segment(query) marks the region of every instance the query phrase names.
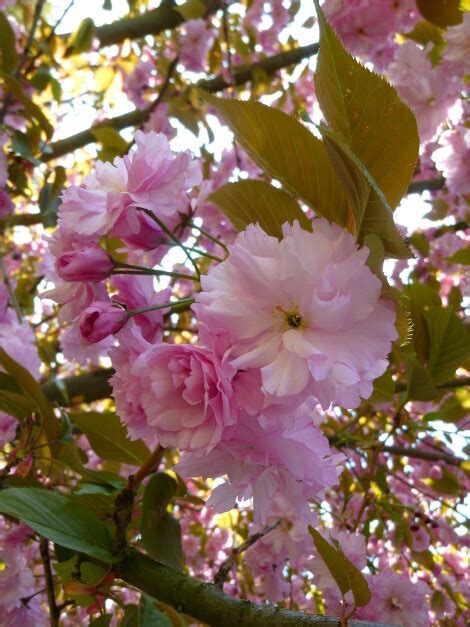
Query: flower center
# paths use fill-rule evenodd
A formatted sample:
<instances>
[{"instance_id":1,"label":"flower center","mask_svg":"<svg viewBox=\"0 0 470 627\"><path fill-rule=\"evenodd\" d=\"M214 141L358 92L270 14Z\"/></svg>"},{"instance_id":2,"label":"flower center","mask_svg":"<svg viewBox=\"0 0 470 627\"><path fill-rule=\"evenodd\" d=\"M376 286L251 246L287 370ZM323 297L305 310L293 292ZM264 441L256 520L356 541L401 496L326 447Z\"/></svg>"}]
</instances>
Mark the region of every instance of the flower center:
<instances>
[{"instance_id":1,"label":"flower center","mask_svg":"<svg viewBox=\"0 0 470 627\"><path fill-rule=\"evenodd\" d=\"M304 319L296 306L295 305L286 310L280 306L277 306L276 309L282 313L284 318L283 323L287 325L288 328L297 329L302 328L305 324Z\"/></svg>"},{"instance_id":2,"label":"flower center","mask_svg":"<svg viewBox=\"0 0 470 627\"><path fill-rule=\"evenodd\" d=\"M289 313L287 316L287 322L290 327L294 328L298 328L301 326L302 320L302 316L297 312L293 313Z\"/></svg>"}]
</instances>

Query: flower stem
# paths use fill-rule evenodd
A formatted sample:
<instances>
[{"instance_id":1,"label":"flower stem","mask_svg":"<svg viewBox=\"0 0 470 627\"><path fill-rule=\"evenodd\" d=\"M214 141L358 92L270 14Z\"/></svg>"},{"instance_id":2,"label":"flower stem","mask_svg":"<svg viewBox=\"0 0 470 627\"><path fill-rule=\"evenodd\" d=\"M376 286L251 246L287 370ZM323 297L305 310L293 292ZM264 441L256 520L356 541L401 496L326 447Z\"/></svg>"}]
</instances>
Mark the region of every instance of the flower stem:
<instances>
[{"instance_id":1,"label":"flower stem","mask_svg":"<svg viewBox=\"0 0 470 627\"><path fill-rule=\"evenodd\" d=\"M187 299L182 299L178 301L166 303L161 305L151 306L140 309L127 311L127 314L129 317L149 312L168 308L173 309L173 308L185 305L190 305L195 302L195 298L185 298Z\"/></svg>"}]
</instances>

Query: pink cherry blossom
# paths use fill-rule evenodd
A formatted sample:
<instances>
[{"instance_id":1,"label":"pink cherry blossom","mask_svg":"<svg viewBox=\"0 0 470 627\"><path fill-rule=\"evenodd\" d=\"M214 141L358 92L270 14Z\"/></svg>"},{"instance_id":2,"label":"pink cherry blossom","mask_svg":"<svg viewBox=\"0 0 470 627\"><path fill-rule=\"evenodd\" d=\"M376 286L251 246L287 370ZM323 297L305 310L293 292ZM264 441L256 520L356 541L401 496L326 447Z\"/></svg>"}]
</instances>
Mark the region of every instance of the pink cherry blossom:
<instances>
[{"instance_id":1,"label":"pink cherry blossom","mask_svg":"<svg viewBox=\"0 0 470 627\"><path fill-rule=\"evenodd\" d=\"M460 195L470 194L470 128L463 126L456 127L456 129L442 133L439 139L439 144L442 146L433 152L432 158L435 163L437 168L443 173L446 179L446 185L454 193Z\"/></svg>"},{"instance_id":2,"label":"pink cherry blossom","mask_svg":"<svg viewBox=\"0 0 470 627\"><path fill-rule=\"evenodd\" d=\"M2 448L5 444L9 442L15 437L18 420L14 417L0 411L0 448Z\"/></svg>"},{"instance_id":3,"label":"pink cherry blossom","mask_svg":"<svg viewBox=\"0 0 470 627\"><path fill-rule=\"evenodd\" d=\"M281 407L271 407L256 418L242 413L234 431L227 441L222 441L208 454L185 453L176 468L184 476L218 477L226 475L227 479L215 488L207 503L218 512L224 512L234 507L236 502L253 498L254 521L258 524L266 524L271 512L274 497L278 494L282 495L297 514L309 518L307 499L320 496L337 481L336 459L331 457L328 441L314 425L310 416L299 410L293 418L292 410Z\"/></svg>"},{"instance_id":4,"label":"pink cherry blossom","mask_svg":"<svg viewBox=\"0 0 470 627\"><path fill-rule=\"evenodd\" d=\"M214 33L207 28L205 20L201 19L193 19L185 23L184 31L179 38L179 57L181 62L187 70L197 71L195 72L203 71L205 67L205 56L209 51L213 44L215 37Z\"/></svg>"},{"instance_id":5,"label":"pink cherry blossom","mask_svg":"<svg viewBox=\"0 0 470 627\"><path fill-rule=\"evenodd\" d=\"M177 447L182 450L209 451L220 441L227 429L235 424L238 414L235 378L238 371L228 362L228 355L224 354L223 343L213 344L214 351L189 345L155 344L136 358L131 368L127 384L141 390L140 404L146 416L147 421L158 441L165 447ZM241 373L243 379L240 387L244 387L246 374ZM133 416L120 415L125 422ZM260 409L262 399L258 401ZM243 402L242 394L239 402Z\"/></svg>"},{"instance_id":6,"label":"pink cherry blossom","mask_svg":"<svg viewBox=\"0 0 470 627\"><path fill-rule=\"evenodd\" d=\"M446 119L448 108L456 101L459 91L459 83L450 78L443 66L433 66L425 51L412 41L407 41L396 49L393 61L387 69L387 77L397 89L404 101L410 106L417 118L420 138L422 142L430 140L434 135L439 125Z\"/></svg>"},{"instance_id":7,"label":"pink cherry blossom","mask_svg":"<svg viewBox=\"0 0 470 627\"><path fill-rule=\"evenodd\" d=\"M128 200L126 193L127 179L127 172L122 159L116 157L113 163L99 161L95 162L95 171L84 178L83 184L79 186L74 185L65 190L62 195L62 202L59 212L59 226L82 235L99 237L109 231L125 207Z\"/></svg>"},{"instance_id":8,"label":"pink cherry blossom","mask_svg":"<svg viewBox=\"0 0 470 627\"><path fill-rule=\"evenodd\" d=\"M381 284L365 264L369 252L367 248L358 249L353 237L341 228L324 220L316 220L313 233L303 230L298 223L283 226L284 238L280 241L268 235L257 225L249 226L230 248L230 258L212 268L202 279L202 292L196 296L197 304L193 306L201 324L208 328L225 329L229 334L233 349L234 365L239 368L261 368L264 392L280 397L304 393L314 395L325 409L333 402L352 408L371 395L373 380L385 371L391 343L397 336L394 324L395 314L392 304L380 300Z\"/></svg>"},{"instance_id":9,"label":"pink cherry blossom","mask_svg":"<svg viewBox=\"0 0 470 627\"><path fill-rule=\"evenodd\" d=\"M52 300L62 306L58 316L59 320L66 322L72 322L93 302L99 300L108 301L109 297L105 285L101 283L65 283L46 291L41 294L41 298Z\"/></svg>"},{"instance_id":10,"label":"pink cherry blossom","mask_svg":"<svg viewBox=\"0 0 470 627\"><path fill-rule=\"evenodd\" d=\"M443 59L454 66L464 74L470 73L470 13L464 11L462 23L458 24L447 29L445 33L445 38L447 46L443 53Z\"/></svg>"},{"instance_id":11,"label":"pink cherry blossom","mask_svg":"<svg viewBox=\"0 0 470 627\"><path fill-rule=\"evenodd\" d=\"M152 442L156 441L155 429L149 425L146 414L142 405L142 388L136 382L131 373L134 361L152 345L144 339L140 327L136 324L135 319L131 319L127 325L119 332L119 346L111 350L110 354L115 372L110 381L113 388L113 394L116 404L117 413L126 424L129 435L132 439L146 439Z\"/></svg>"},{"instance_id":12,"label":"pink cherry blossom","mask_svg":"<svg viewBox=\"0 0 470 627\"><path fill-rule=\"evenodd\" d=\"M100 341L91 344L83 339L80 333L79 324L73 323L65 328L61 334L60 339L61 348L65 359L79 364L85 366L90 363L93 364L99 364L100 358L105 357L108 353L115 343L113 336L106 337Z\"/></svg>"},{"instance_id":13,"label":"pink cherry blossom","mask_svg":"<svg viewBox=\"0 0 470 627\"><path fill-rule=\"evenodd\" d=\"M0 345L7 354L28 370L35 379L39 379L41 361L38 355L37 348L35 344L35 335L28 321L20 322L16 319L15 315L12 311L9 316L4 317L0 322Z\"/></svg>"},{"instance_id":14,"label":"pink cherry blossom","mask_svg":"<svg viewBox=\"0 0 470 627\"><path fill-rule=\"evenodd\" d=\"M79 249L63 253L56 260L55 267L58 274L64 281L84 281L99 282L107 278L112 272L114 268L114 260L101 247L93 243L90 243Z\"/></svg>"},{"instance_id":15,"label":"pink cherry blossom","mask_svg":"<svg viewBox=\"0 0 470 627\"><path fill-rule=\"evenodd\" d=\"M171 293L171 289L166 289L159 291L155 291L153 277L149 276L133 276L117 275L112 280L113 286L118 290L113 299L126 306L127 309L132 310L142 309L147 307L164 305L170 301ZM169 311L164 308L153 311L133 316L135 323L139 326L143 336L148 342L153 343L161 341L162 337L163 316Z\"/></svg>"},{"instance_id":16,"label":"pink cherry blossom","mask_svg":"<svg viewBox=\"0 0 470 627\"><path fill-rule=\"evenodd\" d=\"M79 330L81 336L84 341L92 344L103 340L112 334L116 333L123 327L127 320L127 313L123 308L108 301L96 301L83 311L78 320Z\"/></svg>"},{"instance_id":17,"label":"pink cherry blossom","mask_svg":"<svg viewBox=\"0 0 470 627\"><path fill-rule=\"evenodd\" d=\"M164 134L169 140L176 134L175 128L170 124L168 105L165 103L160 103L151 113L149 118L145 123L143 129L146 132L152 131Z\"/></svg>"},{"instance_id":18,"label":"pink cherry blossom","mask_svg":"<svg viewBox=\"0 0 470 627\"><path fill-rule=\"evenodd\" d=\"M369 577L368 581L372 596L370 603L357 611L357 616L366 620L376 621L404 627L422 627L428 624L428 604L426 599L429 589L427 585L420 581L411 581L407 575L398 573L393 570L389 569Z\"/></svg>"},{"instance_id":19,"label":"pink cherry blossom","mask_svg":"<svg viewBox=\"0 0 470 627\"><path fill-rule=\"evenodd\" d=\"M0 562L3 562L3 567L0 571L0 611L2 615L11 611L21 606L21 597L26 597L34 592L34 579L33 574L27 565L27 560L25 556L18 547L6 546L0 550Z\"/></svg>"},{"instance_id":20,"label":"pink cherry blossom","mask_svg":"<svg viewBox=\"0 0 470 627\"><path fill-rule=\"evenodd\" d=\"M150 210L162 219L174 216L177 211L184 211L188 204L184 192L202 181L199 163L193 161L188 150L175 156L172 152L167 138L162 133L137 131L135 135L136 147L128 153L124 160L127 172L127 192L130 199L130 204Z\"/></svg>"}]
</instances>

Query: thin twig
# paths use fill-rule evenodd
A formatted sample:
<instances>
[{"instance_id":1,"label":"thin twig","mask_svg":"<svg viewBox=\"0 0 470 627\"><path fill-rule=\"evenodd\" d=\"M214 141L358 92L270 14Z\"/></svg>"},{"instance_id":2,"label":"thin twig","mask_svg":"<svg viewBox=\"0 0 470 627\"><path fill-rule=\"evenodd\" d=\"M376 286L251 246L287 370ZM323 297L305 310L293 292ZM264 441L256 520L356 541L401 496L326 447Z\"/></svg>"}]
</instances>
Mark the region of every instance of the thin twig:
<instances>
[{"instance_id":1,"label":"thin twig","mask_svg":"<svg viewBox=\"0 0 470 627\"><path fill-rule=\"evenodd\" d=\"M44 568L46 587L48 601L50 614L50 623L51 627L58 627L59 623L60 611L59 611L56 603L54 587L54 583L51 566L48 542L47 538L41 537L39 543L41 556Z\"/></svg>"},{"instance_id":2,"label":"thin twig","mask_svg":"<svg viewBox=\"0 0 470 627\"><path fill-rule=\"evenodd\" d=\"M267 526L261 531L252 535L244 542L239 546L233 549L227 559L222 564L214 577L214 584L219 587L222 588L232 567L236 561L238 556L249 548L260 539L279 526L283 521L279 520L274 523Z\"/></svg>"}]
</instances>

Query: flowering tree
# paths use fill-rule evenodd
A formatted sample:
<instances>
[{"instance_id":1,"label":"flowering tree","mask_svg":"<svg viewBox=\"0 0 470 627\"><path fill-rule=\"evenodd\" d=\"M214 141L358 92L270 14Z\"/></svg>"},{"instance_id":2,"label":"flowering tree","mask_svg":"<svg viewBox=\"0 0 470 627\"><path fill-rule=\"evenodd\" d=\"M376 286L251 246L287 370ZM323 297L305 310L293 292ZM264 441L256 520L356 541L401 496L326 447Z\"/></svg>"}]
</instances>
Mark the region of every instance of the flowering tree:
<instances>
[{"instance_id":1,"label":"flowering tree","mask_svg":"<svg viewBox=\"0 0 470 627\"><path fill-rule=\"evenodd\" d=\"M470 173L470 6L466 0L327 0L323 3L293 0L105 1L102 9L87 3L0 0L0 223L2 231L0 278L0 602L2 626L77 625L347 625L369 621L403 626L464 625L469 607L466 573L468 510L463 506L469 475L465 434L470 407L470 333L468 328Z\"/></svg>"}]
</instances>

